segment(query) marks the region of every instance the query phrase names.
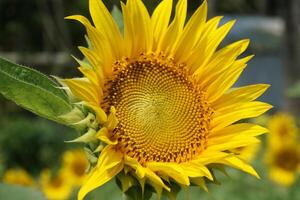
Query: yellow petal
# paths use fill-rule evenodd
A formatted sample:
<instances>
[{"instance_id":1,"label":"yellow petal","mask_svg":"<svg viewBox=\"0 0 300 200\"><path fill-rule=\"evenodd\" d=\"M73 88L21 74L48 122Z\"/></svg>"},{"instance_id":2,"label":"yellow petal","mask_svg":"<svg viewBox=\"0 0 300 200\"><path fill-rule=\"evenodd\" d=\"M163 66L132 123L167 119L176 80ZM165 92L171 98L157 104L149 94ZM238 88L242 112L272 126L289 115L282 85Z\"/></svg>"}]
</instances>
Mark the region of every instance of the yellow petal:
<instances>
[{"instance_id":1,"label":"yellow petal","mask_svg":"<svg viewBox=\"0 0 300 200\"><path fill-rule=\"evenodd\" d=\"M78 15L73 15L65 18L68 19L76 20L82 23L86 28L88 35L89 40L90 40L92 45L93 51L92 50L81 47L80 49L85 56L93 67L94 69L99 70L98 68L102 67L106 74L110 74L112 70L112 64L116 59L114 56L110 45L102 33L91 25L89 21L85 17ZM94 50L96 55L92 55Z\"/></svg>"},{"instance_id":2,"label":"yellow petal","mask_svg":"<svg viewBox=\"0 0 300 200\"><path fill-rule=\"evenodd\" d=\"M181 162L180 167L184 170L185 174L189 177L194 177L192 178L199 177L206 177L210 180L213 180L212 174L210 172L203 164L199 164L199 162L188 161L190 162L182 163Z\"/></svg>"},{"instance_id":3,"label":"yellow petal","mask_svg":"<svg viewBox=\"0 0 300 200\"><path fill-rule=\"evenodd\" d=\"M115 145L119 142L116 141L112 141L110 138L110 135L108 129L105 127L102 128L97 132L96 137L107 144L111 145Z\"/></svg>"},{"instance_id":4,"label":"yellow petal","mask_svg":"<svg viewBox=\"0 0 300 200\"><path fill-rule=\"evenodd\" d=\"M268 132L268 129L265 128L255 124L245 123L241 123L237 124L234 124L232 125L216 131L212 130L209 135L209 139L216 138L216 137L220 138L224 138L229 139L230 137L239 136L249 136L249 137L253 136L257 136L264 133Z\"/></svg>"},{"instance_id":5,"label":"yellow petal","mask_svg":"<svg viewBox=\"0 0 300 200\"><path fill-rule=\"evenodd\" d=\"M97 75L94 70L82 67L80 67L78 68L83 75L87 78L89 79L89 80L94 86L99 88L100 91L101 89L101 97L103 94L102 90L100 86L102 86L103 82L103 80L99 80L97 76Z\"/></svg>"},{"instance_id":6,"label":"yellow petal","mask_svg":"<svg viewBox=\"0 0 300 200\"><path fill-rule=\"evenodd\" d=\"M223 74L219 75L216 79L215 78L211 84L210 82L206 88L208 101L210 102L213 102L223 95L237 80L246 66L246 64L235 63L229 68L231 69L226 70Z\"/></svg>"},{"instance_id":7,"label":"yellow petal","mask_svg":"<svg viewBox=\"0 0 300 200\"><path fill-rule=\"evenodd\" d=\"M187 7L187 0L179 0L176 6L176 10L174 19L163 36L162 35L163 38L159 45L158 49L164 52L164 53L172 55L172 51L177 40L180 36L182 33L186 17Z\"/></svg>"},{"instance_id":8,"label":"yellow petal","mask_svg":"<svg viewBox=\"0 0 300 200\"><path fill-rule=\"evenodd\" d=\"M147 162L147 167L153 171L156 172L160 173L166 176L168 176L172 178L177 182L182 185L187 185L188 187L189 183L190 185L188 177L185 173L183 169L176 163L163 163L153 162L149 162L148 164Z\"/></svg>"},{"instance_id":9,"label":"yellow petal","mask_svg":"<svg viewBox=\"0 0 300 200\"><path fill-rule=\"evenodd\" d=\"M146 174L144 167L136 160L128 156L125 156L125 164L131 166L134 170L135 168L135 172L138 177L139 178L141 179L145 177L145 172Z\"/></svg>"},{"instance_id":10,"label":"yellow petal","mask_svg":"<svg viewBox=\"0 0 300 200\"><path fill-rule=\"evenodd\" d=\"M121 153L116 151L112 148L110 146L106 146L102 151L98 161L97 165L90 174L78 193L78 200L83 200L86 195L91 191L101 186L110 180L120 172L123 168L122 154Z\"/></svg>"},{"instance_id":11,"label":"yellow petal","mask_svg":"<svg viewBox=\"0 0 300 200\"><path fill-rule=\"evenodd\" d=\"M179 40L174 48L174 58L179 62L187 57L188 52L192 52L194 46L199 39L201 32L204 27L204 24L206 20L207 14L207 3L205 0L200 7L197 9L188 22L184 29L182 34L179 39Z\"/></svg>"},{"instance_id":12,"label":"yellow petal","mask_svg":"<svg viewBox=\"0 0 300 200\"><path fill-rule=\"evenodd\" d=\"M103 4L102 0L90 0L89 3L90 14L97 29L102 32L103 35L109 43L111 45L107 46L113 49L112 50L115 59L120 59L121 57L120 53L123 49L123 45L122 38L120 31L116 23L104 4Z\"/></svg>"},{"instance_id":13,"label":"yellow petal","mask_svg":"<svg viewBox=\"0 0 300 200\"><path fill-rule=\"evenodd\" d=\"M124 20L124 38L126 49L131 53L128 56L132 57L140 54L141 53L145 53L149 52L152 48L153 40L153 34L150 17L148 12L141 0L129 0L126 5L122 4L122 8Z\"/></svg>"},{"instance_id":14,"label":"yellow petal","mask_svg":"<svg viewBox=\"0 0 300 200\"><path fill-rule=\"evenodd\" d=\"M208 44L207 43L206 51L207 55L212 55L215 51L219 45L223 40L225 37L229 32L235 23L235 20L232 20L228 22L221 26L215 31L210 32L209 35L209 40L210 40Z\"/></svg>"},{"instance_id":15,"label":"yellow petal","mask_svg":"<svg viewBox=\"0 0 300 200\"><path fill-rule=\"evenodd\" d=\"M207 22L201 34L201 38L196 45L192 54L187 58L186 62L189 67L190 71L191 74L195 72L197 70L204 70L204 69L206 65L211 59L216 49L232 27L235 21L231 21L218 28L218 25L222 17L215 17L213 18Z\"/></svg>"},{"instance_id":16,"label":"yellow petal","mask_svg":"<svg viewBox=\"0 0 300 200\"><path fill-rule=\"evenodd\" d=\"M207 148L207 150L212 151L225 151L230 150L236 148L244 147L250 145L258 143L260 143L260 140L255 137L239 136L241 137L233 138L230 140L225 141L216 139L212 139L208 141Z\"/></svg>"},{"instance_id":17,"label":"yellow petal","mask_svg":"<svg viewBox=\"0 0 300 200\"><path fill-rule=\"evenodd\" d=\"M137 176L139 180L141 180L145 178L145 177L151 182L153 186L160 191L160 188L163 188L167 190L168 191L170 190L163 182L159 176L157 175L150 169L146 167L144 167L136 160L128 156L126 156L125 159L125 164L128 165L134 169L135 169L135 173Z\"/></svg>"},{"instance_id":18,"label":"yellow petal","mask_svg":"<svg viewBox=\"0 0 300 200\"><path fill-rule=\"evenodd\" d=\"M112 72L112 63L107 62L111 59L105 59L105 55L101 60L101 56L97 55L97 52L94 51L90 49L83 47L78 47L87 60L93 67L94 70L98 73L99 77L103 77L102 73L103 74L107 77L111 77L110 76Z\"/></svg>"},{"instance_id":19,"label":"yellow petal","mask_svg":"<svg viewBox=\"0 0 300 200\"><path fill-rule=\"evenodd\" d=\"M70 89L73 94L77 97L84 101L93 103L98 104L100 99L99 94L96 93L98 93L88 80L84 78L74 78L72 79L64 79L63 81Z\"/></svg>"},{"instance_id":20,"label":"yellow petal","mask_svg":"<svg viewBox=\"0 0 300 200\"><path fill-rule=\"evenodd\" d=\"M151 17L151 25L153 29L153 39L154 37L153 46L153 50L155 51L162 38L162 37L165 33L169 24L172 8L172 4L173 0L163 0L155 9Z\"/></svg>"},{"instance_id":21,"label":"yellow petal","mask_svg":"<svg viewBox=\"0 0 300 200\"><path fill-rule=\"evenodd\" d=\"M200 66L198 70L195 73L195 77L197 80L201 80L201 83L204 84L211 83L213 79L214 80L221 74L225 72L236 60L239 55L245 51L249 44L249 40L245 39L231 44L225 47L218 51L214 54L209 62L204 66ZM242 59L244 65L246 63L254 56L246 56L248 57L238 60L240 64Z\"/></svg>"},{"instance_id":22,"label":"yellow petal","mask_svg":"<svg viewBox=\"0 0 300 200\"><path fill-rule=\"evenodd\" d=\"M226 94L225 94L216 101L214 102L212 106L213 106L215 110L221 111L229 106L233 105L237 103L250 101L254 100L263 94L270 86L271 85L265 84L254 84L256 85L251 85L233 89Z\"/></svg>"},{"instance_id":23,"label":"yellow petal","mask_svg":"<svg viewBox=\"0 0 300 200\"><path fill-rule=\"evenodd\" d=\"M105 125L109 131L113 131L117 126L119 122L116 116L116 111L114 107L112 106L110 109L110 113L108 117L107 121Z\"/></svg>"},{"instance_id":24,"label":"yellow petal","mask_svg":"<svg viewBox=\"0 0 300 200\"><path fill-rule=\"evenodd\" d=\"M216 151L211 151L208 149L207 149L201 153L197 158L192 161L200 164L205 165L216 162L218 160L220 160L228 156L229 156L228 153Z\"/></svg>"},{"instance_id":25,"label":"yellow petal","mask_svg":"<svg viewBox=\"0 0 300 200\"><path fill-rule=\"evenodd\" d=\"M210 126L210 129L216 131L229 125L242 119L250 118L259 116L260 115L269 110L272 106L266 103L255 101L252 102L242 103L238 105L234 104L232 106L228 106L226 110L222 110L222 112L215 112L212 119Z\"/></svg>"},{"instance_id":26,"label":"yellow petal","mask_svg":"<svg viewBox=\"0 0 300 200\"><path fill-rule=\"evenodd\" d=\"M108 118L105 112L100 106L92 104L83 104L90 108L95 112L97 119L101 125L102 124L103 124L107 122Z\"/></svg>"},{"instance_id":27,"label":"yellow petal","mask_svg":"<svg viewBox=\"0 0 300 200\"><path fill-rule=\"evenodd\" d=\"M239 169L256 177L257 178L259 178L259 176L255 170L249 165L240 159L234 156L230 156L232 157L227 157L225 158L221 161L219 163L225 164L235 168Z\"/></svg>"}]
</instances>

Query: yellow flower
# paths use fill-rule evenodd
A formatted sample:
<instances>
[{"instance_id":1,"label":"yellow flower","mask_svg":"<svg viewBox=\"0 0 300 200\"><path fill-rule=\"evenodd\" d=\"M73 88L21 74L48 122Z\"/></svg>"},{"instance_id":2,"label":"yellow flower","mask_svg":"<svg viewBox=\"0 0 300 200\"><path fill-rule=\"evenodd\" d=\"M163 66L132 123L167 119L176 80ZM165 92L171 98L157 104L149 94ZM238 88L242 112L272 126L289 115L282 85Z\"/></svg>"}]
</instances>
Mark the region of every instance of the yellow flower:
<instances>
[{"instance_id":1,"label":"yellow flower","mask_svg":"<svg viewBox=\"0 0 300 200\"><path fill-rule=\"evenodd\" d=\"M300 151L299 144L296 143L287 145L286 144L282 145L276 147L268 148L266 154L266 160L269 170L269 176L271 180L280 185L287 187L291 185L295 182L298 171L299 173L300 163Z\"/></svg>"},{"instance_id":2,"label":"yellow flower","mask_svg":"<svg viewBox=\"0 0 300 200\"><path fill-rule=\"evenodd\" d=\"M61 171L55 176L52 175L50 171L51 170L44 170L41 174L41 187L43 192L47 198L47 199L52 200L64 200L68 199L72 191L72 184L70 184L70 183L67 176Z\"/></svg>"},{"instance_id":3,"label":"yellow flower","mask_svg":"<svg viewBox=\"0 0 300 200\"><path fill-rule=\"evenodd\" d=\"M77 186L81 186L83 182L86 177L86 171L88 167L88 161L84 152L80 150L69 150L71 151L66 151L63 156L63 164L62 169L68 178L72 183L73 184Z\"/></svg>"},{"instance_id":4,"label":"yellow flower","mask_svg":"<svg viewBox=\"0 0 300 200\"><path fill-rule=\"evenodd\" d=\"M208 165L214 163L228 165L242 170L257 177L256 171L249 165L230 152L231 149L247 146L259 141L256 136L266 132L266 129L254 124L244 123L232 124L242 119L257 117L271 108L270 105L254 100L267 90L268 85L260 84L231 89L252 56L238 58L246 49L249 43L247 39L236 42L220 49L218 47L233 25L235 20L219 26L221 16L207 20L207 1L198 8L186 24L187 0L179 0L176 6L175 15L170 23L172 0L163 0L156 8L151 17L141 0L128 0L125 5L121 1L124 25L124 36L101 0L90 0L90 12L94 27L85 17L77 15L66 18L80 21L86 28L91 48L79 47L89 64L78 60L83 77L63 80L73 95L85 106L92 110L96 116L100 130L91 125L88 132L75 141L95 142L95 138L101 141L100 146L90 149L99 160L88 176L87 180L79 191L78 198L83 199L87 193L104 184L121 172L137 180L143 189L145 183L153 186L160 198L162 190L172 192L172 181L184 187L193 183L205 188L204 180L214 180ZM101 150L100 155L96 154Z\"/></svg>"},{"instance_id":5,"label":"yellow flower","mask_svg":"<svg viewBox=\"0 0 300 200\"><path fill-rule=\"evenodd\" d=\"M267 146L266 153L265 157L266 163L269 169L269 175L270 179L280 185L285 186L289 186L294 183L296 176L299 171L300 167L300 150L298 140L298 135L299 131L297 127L295 118L291 115L287 113L278 113L271 118L269 122L269 128L270 132L267 138Z\"/></svg>"},{"instance_id":6,"label":"yellow flower","mask_svg":"<svg viewBox=\"0 0 300 200\"><path fill-rule=\"evenodd\" d=\"M32 186L34 185L34 181L32 177L23 169L10 169L6 171L3 176L3 182L9 184L13 184L27 186Z\"/></svg>"},{"instance_id":7,"label":"yellow flower","mask_svg":"<svg viewBox=\"0 0 300 200\"><path fill-rule=\"evenodd\" d=\"M279 113L275 115L269 120L268 127L269 125L270 134L271 134L268 140L270 147L275 147L283 143L283 142L286 144L290 143L294 143L297 138L298 130L295 118L291 115L287 113Z\"/></svg>"}]
</instances>

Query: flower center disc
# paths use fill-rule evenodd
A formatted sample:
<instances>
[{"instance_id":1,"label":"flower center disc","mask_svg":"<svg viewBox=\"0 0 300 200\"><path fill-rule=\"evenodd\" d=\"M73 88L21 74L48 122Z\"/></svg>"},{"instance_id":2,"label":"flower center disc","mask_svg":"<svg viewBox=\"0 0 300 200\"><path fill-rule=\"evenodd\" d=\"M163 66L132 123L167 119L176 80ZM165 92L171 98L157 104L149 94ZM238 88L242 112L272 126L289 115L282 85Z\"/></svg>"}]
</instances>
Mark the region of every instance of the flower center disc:
<instances>
[{"instance_id":1,"label":"flower center disc","mask_svg":"<svg viewBox=\"0 0 300 200\"><path fill-rule=\"evenodd\" d=\"M207 135L210 118L212 111L205 100L203 92L202 94L189 79L184 70L170 61L166 62L151 58L145 59L146 58L121 65L120 62L117 66L115 77L110 83L106 100L107 106L115 106L116 110L116 115L119 121L118 127L114 131L112 137L119 141L118 148L127 155L138 160L141 163L153 161L160 162L184 162L190 160L200 153L206 146Z\"/></svg>"},{"instance_id":2,"label":"flower center disc","mask_svg":"<svg viewBox=\"0 0 300 200\"><path fill-rule=\"evenodd\" d=\"M292 149L285 149L277 153L275 160L275 164L281 168L288 171L296 171L299 165L300 161L300 157L298 152L297 149L296 149L290 148Z\"/></svg>"}]
</instances>

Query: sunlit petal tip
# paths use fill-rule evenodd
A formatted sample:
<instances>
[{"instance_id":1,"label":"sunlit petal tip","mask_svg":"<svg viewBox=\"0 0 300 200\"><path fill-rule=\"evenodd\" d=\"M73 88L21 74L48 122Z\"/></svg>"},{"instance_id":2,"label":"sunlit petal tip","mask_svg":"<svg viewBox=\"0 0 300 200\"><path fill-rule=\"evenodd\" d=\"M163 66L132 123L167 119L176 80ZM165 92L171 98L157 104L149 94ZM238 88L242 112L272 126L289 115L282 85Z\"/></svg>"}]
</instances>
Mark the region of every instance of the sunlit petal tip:
<instances>
[{"instance_id":1,"label":"sunlit petal tip","mask_svg":"<svg viewBox=\"0 0 300 200\"><path fill-rule=\"evenodd\" d=\"M72 20L76 20L78 18L76 17L80 15L72 15L64 17L64 19Z\"/></svg>"}]
</instances>

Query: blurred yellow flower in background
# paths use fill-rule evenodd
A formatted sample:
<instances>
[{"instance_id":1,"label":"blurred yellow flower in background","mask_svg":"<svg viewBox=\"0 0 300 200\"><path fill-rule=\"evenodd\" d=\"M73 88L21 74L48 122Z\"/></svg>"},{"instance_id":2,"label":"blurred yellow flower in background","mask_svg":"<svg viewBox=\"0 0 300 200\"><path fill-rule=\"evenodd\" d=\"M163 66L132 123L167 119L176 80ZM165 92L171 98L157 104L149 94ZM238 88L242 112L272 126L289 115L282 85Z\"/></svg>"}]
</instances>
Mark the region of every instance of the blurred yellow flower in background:
<instances>
[{"instance_id":1,"label":"blurred yellow flower in background","mask_svg":"<svg viewBox=\"0 0 300 200\"><path fill-rule=\"evenodd\" d=\"M230 150L251 145L260 141L255 137L268 131L264 127L248 123L236 123L242 119L257 117L271 108L269 104L254 100L266 91L269 85L260 84L231 89L231 88L245 68L248 61L254 56L238 57L248 48L249 40L241 40L219 49L219 45L233 26L234 20L219 26L221 16L207 20L207 4L205 0L187 22L187 0L179 0L176 6L174 19L170 22L173 4L173 0L163 0L156 8L151 16L141 0L129 0L125 3L121 3L124 22L124 35L122 35L116 23L101 0L90 0L90 13L95 27L83 16L76 15L66 18L80 21L86 28L91 48L79 47L88 62L77 60L80 65L79 69L85 77L60 80L69 94L77 100L77 104L84 105L96 115L97 123L90 123L86 134L74 140L89 143L91 157L98 158L97 162L79 192L78 199L82 199L91 191L101 186L122 172L132 178L126 179L139 183L142 189L147 184L154 188L160 199L161 192L172 193L173 182L183 187L195 184L205 188L205 181L215 181L209 165L214 163L232 166L258 177L256 171L238 156L230 152Z\"/></svg>"},{"instance_id":2,"label":"blurred yellow flower in background","mask_svg":"<svg viewBox=\"0 0 300 200\"><path fill-rule=\"evenodd\" d=\"M5 172L3 176L3 182L7 184L11 184L27 186L31 186L35 185L34 179L31 176L26 170L18 168L19 169L10 169L6 171Z\"/></svg>"},{"instance_id":3,"label":"blurred yellow flower in background","mask_svg":"<svg viewBox=\"0 0 300 200\"><path fill-rule=\"evenodd\" d=\"M63 158L62 169L64 171L65 175L74 186L81 186L86 177L86 171L88 168L89 164L85 153L81 150L69 150L71 151L67 151L63 154Z\"/></svg>"},{"instance_id":4,"label":"blurred yellow flower in background","mask_svg":"<svg viewBox=\"0 0 300 200\"><path fill-rule=\"evenodd\" d=\"M297 138L298 130L295 117L288 113L277 113L270 118L268 124L269 130L271 134L269 135L268 140L270 147L275 147L281 144L281 143L285 143L286 144L291 143L293 144Z\"/></svg>"},{"instance_id":5,"label":"blurred yellow flower in background","mask_svg":"<svg viewBox=\"0 0 300 200\"><path fill-rule=\"evenodd\" d=\"M68 177L62 172L64 171L59 171L57 175L52 175L50 170L44 170L41 174L40 179L41 189L46 197L50 200L65 200L69 198L71 194L73 187L73 186L70 182Z\"/></svg>"},{"instance_id":6,"label":"blurred yellow flower in background","mask_svg":"<svg viewBox=\"0 0 300 200\"><path fill-rule=\"evenodd\" d=\"M294 143L296 144L282 145L281 145L277 147L272 147L267 149L266 156L266 161L268 166L269 176L271 180L278 184L286 187L291 185L294 183L299 172L300 162L300 154L299 143Z\"/></svg>"},{"instance_id":7,"label":"blurred yellow flower in background","mask_svg":"<svg viewBox=\"0 0 300 200\"><path fill-rule=\"evenodd\" d=\"M267 145L266 150L265 159L268 169L270 179L276 183L282 186L288 187L294 183L299 172L300 166L300 144L298 138L299 131L297 127L295 118L291 115L287 113L280 113L275 115L270 119L269 124L270 133L267 136Z\"/></svg>"}]
</instances>

